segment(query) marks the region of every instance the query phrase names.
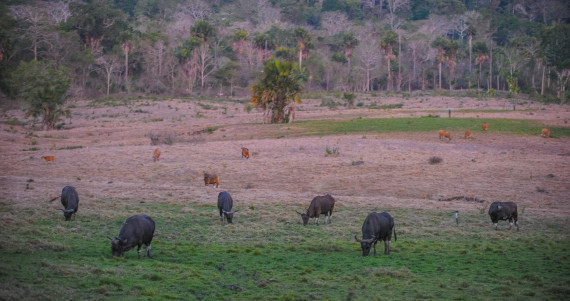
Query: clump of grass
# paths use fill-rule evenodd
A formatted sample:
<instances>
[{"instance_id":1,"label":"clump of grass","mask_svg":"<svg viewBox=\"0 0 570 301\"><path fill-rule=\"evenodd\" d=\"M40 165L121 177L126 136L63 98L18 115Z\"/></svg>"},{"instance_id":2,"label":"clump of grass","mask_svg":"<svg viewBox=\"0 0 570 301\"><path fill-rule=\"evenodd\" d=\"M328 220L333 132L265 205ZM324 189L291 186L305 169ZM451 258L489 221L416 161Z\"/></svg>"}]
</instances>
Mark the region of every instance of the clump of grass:
<instances>
[{"instance_id":1,"label":"clump of grass","mask_svg":"<svg viewBox=\"0 0 570 301\"><path fill-rule=\"evenodd\" d=\"M150 132L148 135L151 141L151 145L155 145L164 144L170 145L174 144L174 140L175 134L174 134L170 132L158 133L154 132Z\"/></svg>"},{"instance_id":2,"label":"clump of grass","mask_svg":"<svg viewBox=\"0 0 570 301\"><path fill-rule=\"evenodd\" d=\"M206 110L213 110L218 109L207 104L198 103L199 106Z\"/></svg>"},{"instance_id":3,"label":"clump of grass","mask_svg":"<svg viewBox=\"0 0 570 301\"><path fill-rule=\"evenodd\" d=\"M80 149L84 147L80 145L78 146L68 146L56 149L58 150L62 150L66 149L69 150L76 149Z\"/></svg>"},{"instance_id":4,"label":"clump of grass","mask_svg":"<svg viewBox=\"0 0 570 301\"><path fill-rule=\"evenodd\" d=\"M542 193L547 193L547 192L544 188L537 186L536 189L537 192Z\"/></svg>"},{"instance_id":5,"label":"clump of grass","mask_svg":"<svg viewBox=\"0 0 570 301\"><path fill-rule=\"evenodd\" d=\"M443 159L439 157L435 156L431 156L433 157L430 157L428 163L434 165L432 164L437 164L443 161Z\"/></svg>"},{"instance_id":6,"label":"clump of grass","mask_svg":"<svg viewBox=\"0 0 570 301\"><path fill-rule=\"evenodd\" d=\"M383 109L390 109L401 108L403 107L403 103L399 103L397 104L388 104L382 105L378 108Z\"/></svg>"},{"instance_id":7,"label":"clump of grass","mask_svg":"<svg viewBox=\"0 0 570 301\"><path fill-rule=\"evenodd\" d=\"M40 148L34 147L30 148L21 150L24 151L36 151L40 150Z\"/></svg>"},{"instance_id":8,"label":"clump of grass","mask_svg":"<svg viewBox=\"0 0 570 301\"><path fill-rule=\"evenodd\" d=\"M335 147L329 148L329 146L326 146L326 148L325 153L326 151L325 157L332 156L336 156L340 155L339 147Z\"/></svg>"},{"instance_id":9,"label":"clump of grass","mask_svg":"<svg viewBox=\"0 0 570 301\"><path fill-rule=\"evenodd\" d=\"M336 102L334 98L330 97L324 97L326 98L322 98L320 106L323 107L327 107L330 109L336 109L337 106L341 106L341 104L340 102Z\"/></svg>"}]
</instances>

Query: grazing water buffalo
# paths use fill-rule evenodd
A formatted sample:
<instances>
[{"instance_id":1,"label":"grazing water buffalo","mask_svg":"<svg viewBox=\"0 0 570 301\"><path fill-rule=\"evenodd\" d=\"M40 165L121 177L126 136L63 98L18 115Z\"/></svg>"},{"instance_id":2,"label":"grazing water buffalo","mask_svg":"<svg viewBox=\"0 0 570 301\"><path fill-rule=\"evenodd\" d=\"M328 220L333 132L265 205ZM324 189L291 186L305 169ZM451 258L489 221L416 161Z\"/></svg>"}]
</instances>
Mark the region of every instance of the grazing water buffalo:
<instances>
[{"instance_id":1,"label":"grazing water buffalo","mask_svg":"<svg viewBox=\"0 0 570 301\"><path fill-rule=\"evenodd\" d=\"M77 212L78 208L79 199L78 194L74 187L70 186L65 186L62 191L61 198L61 202L65 209L59 209L63 211L64 217L66 221L70 220L73 214Z\"/></svg>"},{"instance_id":2,"label":"grazing water buffalo","mask_svg":"<svg viewBox=\"0 0 570 301\"><path fill-rule=\"evenodd\" d=\"M123 256L125 252L131 249L135 246L138 246L137 253L140 260L140 249L143 244L146 245L146 250L145 255L150 258L151 243L155 229L155 223L148 215L135 215L127 219L123 225L118 236L114 238L110 238L112 242L112 256Z\"/></svg>"},{"instance_id":3,"label":"grazing water buffalo","mask_svg":"<svg viewBox=\"0 0 570 301\"><path fill-rule=\"evenodd\" d=\"M397 241L397 237L394 225L394 220L388 213L384 212L381 213L373 212L366 217L362 227L362 240L360 240L355 236L356 241L360 242L363 254L363 256L368 256L372 245L374 248L374 255L376 255L376 243L379 241L385 241L385 250L384 254L388 255L390 252L390 244L392 232L393 230L395 241Z\"/></svg>"},{"instance_id":4,"label":"grazing water buffalo","mask_svg":"<svg viewBox=\"0 0 570 301\"><path fill-rule=\"evenodd\" d=\"M310 218L315 218L316 224L319 225L318 220L321 213L325 215L325 222L331 223L332 216L332 212L334 208L335 199L329 194L322 196L316 196L311 202L309 207L305 213L296 212L301 216L303 221L303 225L306 226Z\"/></svg>"},{"instance_id":5,"label":"grazing water buffalo","mask_svg":"<svg viewBox=\"0 0 570 301\"><path fill-rule=\"evenodd\" d=\"M222 222L225 218L226 219L228 223L232 223L233 218L233 214L239 210L233 211L231 211L231 210L233 206L233 200L229 193L225 191L219 193L217 206L219 210L220 215L220 219Z\"/></svg>"},{"instance_id":6,"label":"grazing water buffalo","mask_svg":"<svg viewBox=\"0 0 570 301\"><path fill-rule=\"evenodd\" d=\"M514 219L514 223L517 228L517 232L519 229L519 225L518 227L517 220L518 216L516 203L512 202L493 202L490 207L488 212L492 221L495 226L496 231L497 229L499 220L508 220L510 224L509 229L511 229Z\"/></svg>"}]
</instances>

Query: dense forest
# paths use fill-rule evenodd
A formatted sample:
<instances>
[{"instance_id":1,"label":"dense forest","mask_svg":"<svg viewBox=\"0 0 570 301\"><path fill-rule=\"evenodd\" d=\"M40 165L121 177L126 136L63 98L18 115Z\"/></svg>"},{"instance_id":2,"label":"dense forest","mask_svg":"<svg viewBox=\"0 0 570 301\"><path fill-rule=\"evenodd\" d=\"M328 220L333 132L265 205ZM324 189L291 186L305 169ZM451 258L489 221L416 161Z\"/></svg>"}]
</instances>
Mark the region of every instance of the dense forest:
<instances>
[{"instance_id":1,"label":"dense forest","mask_svg":"<svg viewBox=\"0 0 570 301\"><path fill-rule=\"evenodd\" d=\"M263 74L263 62L271 58L292 63L300 70L303 91L331 90L348 92L442 90L446 91L471 89L480 93L524 93L547 100L565 102L568 98L565 92L570 76L570 2L563 0L202 0L69 0L31 1L19 0L0 3L0 85L2 98L58 100L71 97L102 97L106 95L230 96L248 97L251 88Z\"/></svg>"}]
</instances>

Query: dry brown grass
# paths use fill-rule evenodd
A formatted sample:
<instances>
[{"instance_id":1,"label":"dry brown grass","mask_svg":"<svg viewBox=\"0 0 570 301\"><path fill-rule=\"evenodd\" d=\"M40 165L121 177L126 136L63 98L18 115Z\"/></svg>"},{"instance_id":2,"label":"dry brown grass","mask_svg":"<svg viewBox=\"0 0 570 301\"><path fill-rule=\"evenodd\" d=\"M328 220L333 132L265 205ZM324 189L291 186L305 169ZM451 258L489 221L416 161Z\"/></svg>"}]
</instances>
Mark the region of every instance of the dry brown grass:
<instances>
[{"instance_id":1,"label":"dry brown grass","mask_svg":"<svg viewBox=\"0 0 570 301\"><path fill-rule=\"evenodd\" d=\"M191 102L163 101L148 105L132 104L130 110L142 108L150 114L132 114L127 107L92 108L81 102L75 103L73 122L69 131L35 132L37 138L26 134L28 129L16 126L8 131L8 124L0 124L0 150L2 154L0 169L0 202L7 202L29 212L31 217L54 213L62 206L59 202L47 203L50 198L59 194L64 185L75 185L80 195L80 215L118 216L130 205L145 202L195 203L210 206L215 203L219 192L226 189L233 195L238 208L271 204L286 204L301 210L315 195L331 193L339 204L365 206L372 208L392 207L477 210L482 205L469 202L454 202L443 204L439 199L461 195L493 201L515 201L531 213L570 216L570 164L567 157L557 155L567 153L570 140L498 134L490 132L471 140L459 139L443 144L434 135L423 133L408 133L366 134L366 140L361 134L318 137L302 137L295 125L260 125L261 112L247 113L242 104L227 102L227 110L205 110ZM455 107L454 117L525 118L543 121L548 124L559 125L570 117L567 106L528 104L517 111L458 111L462 109L491 110L502 109L504 100L458 100L451 98L432 98L428 101L404 100L404 108L395 110L339 109L334 111L318 106L319 100L306 100L297 113L297 120L336 118L373 117L418 117L439 112L446 107ZM153 164L151 155L154 149L149 140L149 133L167 133L176 143L161 145L161 160ZM219 189L203 185L203 171L215 173L221 178ZM59 158L54 164L46 164L39 158L49 152ZM247 145L253 156L248 161L240 157L242 145ZM444 158L445 164L430 165L425 159L433 156ZM24 119L20 110L8 110L5 116ZM40 151L21 151L28 148L33 137ZM334 147L340 150L335 156L325 156L325 149ZM401 103L401 99L382 99L382 103ZM354 161L364 161L362 165L352 166ZM205 117L195 118L197 110ZM68 139L47 138L61 135ZM79 144L82 148L64 149ZM549 193L538 192L537 187Z\"/></svg>"}]
</instances>

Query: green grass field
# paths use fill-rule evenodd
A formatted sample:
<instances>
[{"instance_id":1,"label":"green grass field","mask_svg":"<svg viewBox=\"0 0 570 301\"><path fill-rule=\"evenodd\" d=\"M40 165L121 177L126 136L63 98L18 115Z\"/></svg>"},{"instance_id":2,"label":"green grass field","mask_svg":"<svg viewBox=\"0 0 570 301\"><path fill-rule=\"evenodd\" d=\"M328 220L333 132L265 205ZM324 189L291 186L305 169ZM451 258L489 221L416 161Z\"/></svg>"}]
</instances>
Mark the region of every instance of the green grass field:
<instances>
[{"instance_id":1,"label":"green grass field","mask_svg":"<svg viewBox=\"0 0 570 301\"><path fill-rule=\"evenodd\" d=\"M304 129L306 134L319 135L344 134L383 132L427 132L432 131L436 132L441 129L448 130L462 130L481 131L481 124L486 122L489 126L488 132L501 132L513 134L536 135L540 135L542 128L546 127L545 125L536 121L515 119L487 119L465 118L444 118L422 117L420 118L384 118L380 119L372 118L359 118L348 120L316 120L297 122L295 125ZM551 137L566 137L570 136L570 127L554 127L548 126L551 131Z\"/></svg>"},{"instance_id":2,"label":"green grass field","mask_svg":"<svg viewBox=\"0 0 570 301\"><path fill-rule=\"evenodd\" d=\"M313 220L304 228L294 209L276 203L250 209L248 204L237 204L234 225L219 222L214 200L211 204L140 203L136 200L99 200L85 203L71 222L64 222L61 212L46 209L41 205L25 207L4 203L0 205L0 236L3 242L0 248L0 300L83 300L87 299L212 300L394 300L441 299L455 300L524 299L561 300L570 296L570 239L567 226L563 220L538 218L529 213L520 215L520 231L508 230L507 222L501 222L498 232L494 230L487 214L478 211L460 212L460 224L456 225L452 212L395 208L366 208L362 206L337 204L331 224L314 225ZM131 250L122 258L112 258L108 236L117 235L124 220L132 214L149 214L156 221L156 231L152 246L152 258L137 259L136 250ZM378 244L378 255L363 257L358 243L354 241L354 235L361 236L360 228L366 215L373 210L389 212L394 217L398 239L392 242L392 254L383 256L383 245Z\"/></svg>"}]
</instances>

